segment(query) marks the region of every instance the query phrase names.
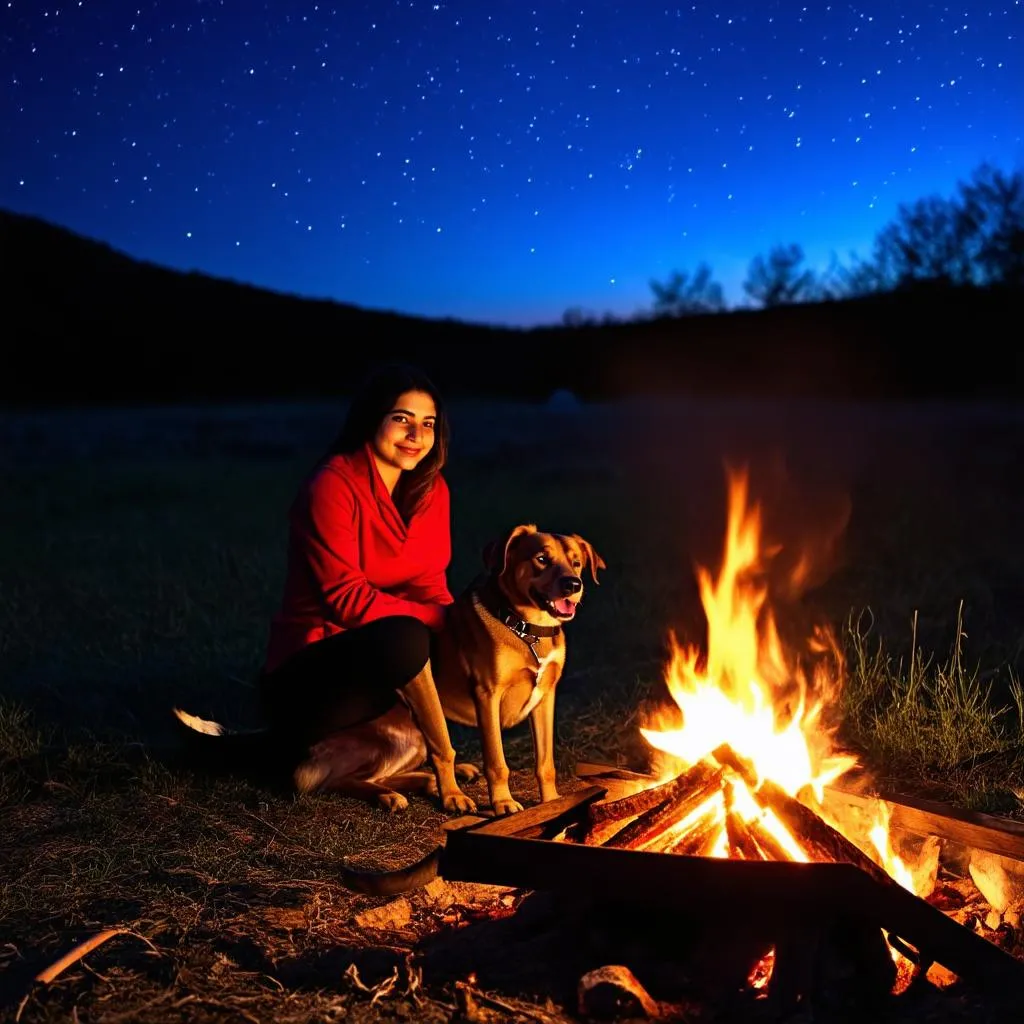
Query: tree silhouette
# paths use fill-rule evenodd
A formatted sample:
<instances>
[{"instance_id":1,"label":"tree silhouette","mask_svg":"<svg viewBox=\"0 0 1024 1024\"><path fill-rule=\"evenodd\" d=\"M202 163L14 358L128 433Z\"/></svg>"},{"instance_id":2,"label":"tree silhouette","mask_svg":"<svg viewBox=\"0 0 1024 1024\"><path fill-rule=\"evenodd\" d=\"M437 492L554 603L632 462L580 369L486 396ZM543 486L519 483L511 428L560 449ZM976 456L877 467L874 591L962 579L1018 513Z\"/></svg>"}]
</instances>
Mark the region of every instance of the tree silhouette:
<instances>
[{"instance_id":1,"label":"tree silhouette","mask_svg":"<svg viewBox=\"0 0 1024 1024\"><path fill-rule=\"evenodd\" d=\"M851 253L847 265L841 265L835 257L819 275L803 266L804 252L798 244L780 245L752 259L742 288L753 301L764 307L830 299L854 298L926 285L1024 289L1024 171L1005 172L983 162L951 197L931 196L898 206L896 217L876 235L868 259ZM680 315L723 311L726 307L721 287L712 280L710 267L702 262L694 273L676 272L664 283L650 281L655 297L654 314Z\"/></svg>"},{"instance_id":2,"label":"tree silhouette","mask_svg":"<svg viewBox=\"0 0 1024 1024\"><path fill-rule=\"evenodd\" d=\"M711 267L702 261L693 273L675 271L663 285L653 280L649 283L655 295L654 309L656 314L678 316L721 312L726 308L721 285L713 280Z\"/></svg>"},{"instance_id":3,"label":"tree silhouette","mask_svg":"<svg viewBox=\"0 0 1024 1024\"><path fill-rule=\"evenodd\" d=\"M747 278L743 283L743 289L753 300L765 307L770 307L812 300L818 297L816 278L812 271L799 268L805 258L802 247L796 244L774 246L766 257L759 255L750 262Z\"/></svg>"},{"instance_id":4,"label":"tree silhouette","mask_svg":"<svg viewBox=\"0 0 1024 1024\"><path fill-rule=\"evenodd\" d=\"M973 229L976 259L981 284L1024 288L1024 175L1019 171L1009 177L986 162L974 173L973 180L960 188L965 215Z\"/></svg>"},{"instance_id":5,"label":"tree silhouette","mask_svg":"<svg viewBox=\"0 0 1024 1024\"><path fill-rule=\"evenodd\" d=\"M961 286L1020 286L1024 281L1024 177L1019 172L1009 176L985 163L974 172L970 181L958 185L958 195L950 198L931 196L899 207L896 220L881 231L874 242L873 271L879 290L905 288L924 282Z\"/></svg>"}]
</instances>

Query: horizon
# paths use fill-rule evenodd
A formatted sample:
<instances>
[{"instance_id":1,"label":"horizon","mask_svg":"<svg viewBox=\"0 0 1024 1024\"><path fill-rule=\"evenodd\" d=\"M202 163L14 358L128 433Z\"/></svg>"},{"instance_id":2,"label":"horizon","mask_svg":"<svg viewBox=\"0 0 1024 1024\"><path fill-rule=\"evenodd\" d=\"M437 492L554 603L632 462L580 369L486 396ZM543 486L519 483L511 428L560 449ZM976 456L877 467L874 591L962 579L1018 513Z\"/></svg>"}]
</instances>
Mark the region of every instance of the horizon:
<instances>
[{"instance_id":1,"label":"horizon","mask_svg":"<svg viewBox=\"0 0 1024 1024\"><path fill-rule=\"evenodd\" d=\"M0 206L66 228L139 260L310 299L325 299L366 309L485 326L558 326L568 311L627 319L653 312L655 282L707 262L731 309L745 304L742 283L751 260L779 244L800 244L810 270L870 254L872 240L906 202L952 194L983 161L1010 172L1024 167L1019 96L1024 94L1024 3L1013 0L1002 10L956 15L919 0L852 8L782 9L742 3L727 15L696 5L675 11L640 3L626 19L606 3L553 4L540 13L509 4L485 11L465 3L366 5L296 14L290 5L271 2L261 11L199 5L184 19L155 7L135 13L103 1L48 12L23 0L9 0L0 49L11 75L0 157Z\"/></svg>"}]
</instances>

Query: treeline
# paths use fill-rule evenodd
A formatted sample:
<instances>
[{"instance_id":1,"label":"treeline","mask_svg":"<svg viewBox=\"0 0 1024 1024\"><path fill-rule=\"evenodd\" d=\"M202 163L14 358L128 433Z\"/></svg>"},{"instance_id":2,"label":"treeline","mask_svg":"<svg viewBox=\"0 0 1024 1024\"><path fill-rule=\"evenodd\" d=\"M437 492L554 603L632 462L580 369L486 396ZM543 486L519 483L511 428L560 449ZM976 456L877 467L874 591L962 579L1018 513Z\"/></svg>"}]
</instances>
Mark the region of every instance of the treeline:
<instances>
[{"instance_id":1,"label":"treeline","mask_svg":"<svg viewBox=\"0 0 1024 1024\"><path fill-rule=\"evenodd\" d=\"M858 400L924 398L1018 401L1024 392L1024 349L1015 343L1024 312L1024 180L983 166L950 200L926 199L901 209L893 224L880 233L870 256L817 274L805 266L799 246L784 246L751 262L746 291L750 303L727 311L718 286L706 265L656 286L653 313L629 320L574 321L526 330L416 317L299 297L149 264L37 219L0 211L0 261L3 265L6 372L0 374L0 406L94 405L345 396L368 364L386 356L424 363L448 395L543 400L563 387L590 401L653 393L704 396L807 396Z\"/></svg>"},{"instance_id":2,"label":"treeline","mask_svg":"<svg viewBox=\"0 0 1024 1024\"><path fill-rule=\"evenodd\" d=\"M735 308L767 308L802 303L842 300L919 289L937 290L945 288L1024 289L1024 173L1006 173L985 162L950 197L930 196L899 207L895 219L879 232L866 259L852 253L845 265L836 256L823 272L807 267L803 248L797 243L781 244L751 260L742 288L748 302ZM685 316L724 312L728 309L723 289L709 264L701 261L692 271L675 271L664 281L650 281L655 300L651 312L638 316ZM563 316L563 324L574 327L595 322L577 309L571 309ZM616 318L604 317L605 324Z\"/></svg>"}]
</instances>

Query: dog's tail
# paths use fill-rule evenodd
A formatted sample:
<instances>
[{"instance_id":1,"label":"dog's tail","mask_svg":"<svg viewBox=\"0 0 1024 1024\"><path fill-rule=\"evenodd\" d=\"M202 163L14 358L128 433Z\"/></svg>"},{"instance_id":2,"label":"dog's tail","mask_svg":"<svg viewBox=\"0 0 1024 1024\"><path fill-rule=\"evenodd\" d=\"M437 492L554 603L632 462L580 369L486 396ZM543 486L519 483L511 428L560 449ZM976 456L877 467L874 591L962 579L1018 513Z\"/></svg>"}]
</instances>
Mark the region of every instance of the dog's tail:
<instances>
[{"instance_id":1,"label":"dog's tail","mask_svg":"<svg viewBox=\"0 0 1024 1024\"><path fill-rule=\"evenodd\" d=\"M189 766L208 773L237 775L259 778L276 777L283 768L282 759L283 753L268 730L230 731L220 723L204 719L174 706L173 715Z\"/></svg>"},{"instance_id":2,"label":"dog's tail","mask_svg":"<svg viewBox=\"0 0 1024 1024\"><path fill-rule=\"evenodd\" d=\"M257 769L267 770L269 760L274 760L275 748L270 734L265 730L246 732L231 732L218 722L206 720L175 707L173 713L194 764L208 771L218 770L235 774L250 774ZM375 896L394 896L420 888L438 877L440 858L443 846L439 845L416 862L405 867L381 872L365 871L342 864L338 872L338 882L352 891Z\"/></svg>"},{"instance_id":3,"label":"dog's tail","mask_svg":"<svg viewBox=\"0 0 1024 1024\"><path fill-rule=\"evenodd\" d=\"M441 854L444 846L438 845L417 862L402 868L382 872L362 871L343 865L338 874L338 881L347 888L364 894L376 896L389 896L398 895L421 887L438 877Z\"/></svg>"}]
</instances>

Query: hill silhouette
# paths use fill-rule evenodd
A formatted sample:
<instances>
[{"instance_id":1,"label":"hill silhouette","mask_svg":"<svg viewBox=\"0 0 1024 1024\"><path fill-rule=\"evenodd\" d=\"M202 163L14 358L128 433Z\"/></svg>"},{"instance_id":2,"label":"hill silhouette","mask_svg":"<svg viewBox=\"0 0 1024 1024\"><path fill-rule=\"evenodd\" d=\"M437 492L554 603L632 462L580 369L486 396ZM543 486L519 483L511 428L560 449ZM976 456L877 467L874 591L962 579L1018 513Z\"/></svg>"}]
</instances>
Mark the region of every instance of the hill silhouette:
<instances>
[{"instance_id":1,"label":"hill silhouette","mask_svg":"<svg viewBox=\"0 0 1024 1024\"><path fill-rule=\"evenodd\" d=\"M333 301L303 298L192 272L179 272L146 262L37 218L0 210L0 232L8 371L0 376L0 402L14 406L52 406L344 396L366 366L383 358L406 358L427 366L447 393L541 400L563 387L592 400L647 393L771 396L785 395L859 399L970 399L1018 401L1024 360L1013 339L1024 321L1024 291L922 285L911 290L859 298L680 317L517 329L375 311Z\"/></svg>"}]
</instances>

